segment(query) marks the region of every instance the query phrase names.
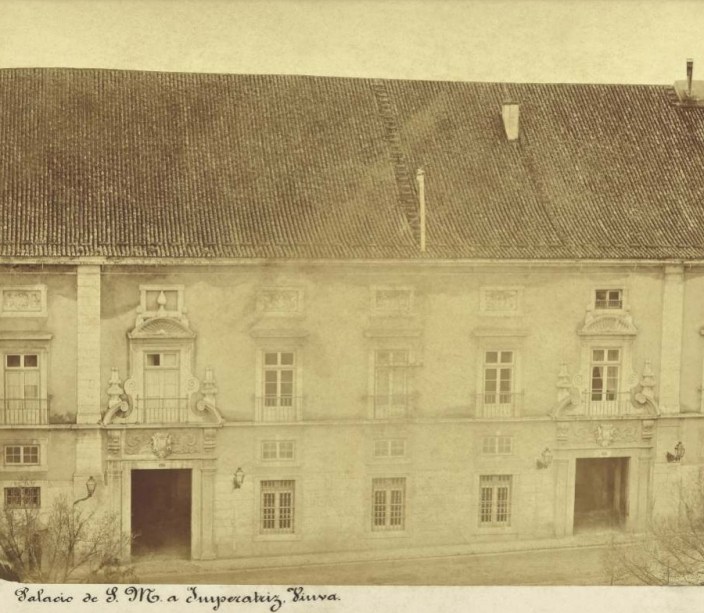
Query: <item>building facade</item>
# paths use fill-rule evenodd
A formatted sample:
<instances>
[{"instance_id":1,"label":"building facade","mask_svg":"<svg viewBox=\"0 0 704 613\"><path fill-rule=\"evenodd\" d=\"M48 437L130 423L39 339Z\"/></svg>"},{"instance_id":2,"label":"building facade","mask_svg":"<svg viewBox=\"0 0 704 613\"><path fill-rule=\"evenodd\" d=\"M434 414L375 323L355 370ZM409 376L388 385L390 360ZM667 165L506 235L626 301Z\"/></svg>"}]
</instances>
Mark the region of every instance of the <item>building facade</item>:
<instances>
[{"instance_id":1,"label":"building facade","mask_svg":"<svg viewBox=\"0 0 704 613\"><path fill-rule=\"evenodd\" d=\"M0 71L5 153L1 162L0 337L3 357L1 437L4 506L47 508L55 496L83 497L88 478L97 483L89 504L114 513L123 531L134 536L130 554L158 553L199 559L398 549L570 536L593 531L643 532L652 517L677 513L679 490L697 483L702 469L704 357L704 214L701 210L702 109L677 86L500 85L39 69Z\"/></svg>"}]
</instances>

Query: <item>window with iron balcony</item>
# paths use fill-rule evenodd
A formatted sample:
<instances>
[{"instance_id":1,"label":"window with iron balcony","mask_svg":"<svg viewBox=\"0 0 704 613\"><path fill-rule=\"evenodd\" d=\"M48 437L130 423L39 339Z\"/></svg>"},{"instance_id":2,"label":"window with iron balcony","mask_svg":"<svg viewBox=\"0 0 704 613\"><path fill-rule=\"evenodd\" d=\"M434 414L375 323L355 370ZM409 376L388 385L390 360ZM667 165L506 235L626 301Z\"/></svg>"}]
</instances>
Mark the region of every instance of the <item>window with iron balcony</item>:
<instances>
[{"instance_id":1,"label":"window with iron balcony","mask_svg":"<svg viewBox=\"0 0 704 613\"><path fill-rule=\"evenodd\" d=\"M630 391L621 391L621 366L622 350L618 347L591 348L590 379L590 385L586 400L587 413L591 415L617 415L629 412L631 402Z\"/></svg>"},{"instance_id":2,"label":"window with iron balcony","mask_svg":"<svg viewBox=\"0 0 704 613\"><path fill-rule=\"evenodd\" d=\"M256 409L256 421L265 422L291 422L301 420L301 398L299 394L300 378L297 352L286 350L282 351L264 350L262 356L260 392L257 398Z\"/></svg>"},{"instance_id":3,"label":"window with iron balcony","mask_svg":"<svg viewBox=\"0 0 704 613\"><path fill-rule=\"evenodd\" d=\"M374 351L374 419L391 419L407 417L410 412L410 384L412 363L410 351L405 349L384 349Z\"/></svg>"},{"instance_id":4,"label":"window with iron balcony","mask_svg":"<svg viewBox=\"0 0 704 613\"><path fill-rule=\"evenodd\" d=\"M146 423L178 423L188 421L188 401L186 397L181 397L180 352L176 351L162 351L158 352L144 352L144 395L140 402L143 417Z\"/></svg>"},{"instance_id":5,"label":"window with iron balcony","mask_svg":"<svg viewBox=\"0 0 704 613\"><path fill-rule=\"evenodd\" d=\"M516 389L516 354L515 350L492 349L483 352L483 371L482 390L478 399L479 416L487 418L495 418L512 417L518 414L522 395Z\"/></svg>"},{"instance_id":6,"label":"window with iron balcony","mask_svg":"<svg viewBox=\"0 0 704 613\"><path fill-rule=\"evenodd\" d=\"M14 353L4 353L3 360L3 370L2 424L7 425L39 425L48 423L48 398L46 392L44 367L43 360L44 356L40 352Z\"/></svg>"}]
</instances>

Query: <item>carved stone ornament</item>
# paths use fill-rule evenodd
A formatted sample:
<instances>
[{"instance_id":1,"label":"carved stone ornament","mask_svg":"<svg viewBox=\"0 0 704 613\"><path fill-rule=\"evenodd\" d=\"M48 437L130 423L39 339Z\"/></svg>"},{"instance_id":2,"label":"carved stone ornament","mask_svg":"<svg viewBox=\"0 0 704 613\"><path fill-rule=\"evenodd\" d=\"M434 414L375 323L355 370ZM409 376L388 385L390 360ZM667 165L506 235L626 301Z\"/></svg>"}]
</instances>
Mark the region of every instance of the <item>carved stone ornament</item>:
<instances>
[{"instance_id":1,"label":"carved stone ornament","mask_svg":"<svg viewBox=\"0 0 704 613\"><path fill-rule=\"evenodd\" d=\"M624 443L635 442L638 437L638 428L636 424L624 425L618 425L610 423L600 423L596 425L580 423L582 424L575 424L571 430L569 438L574 442L583 442L592 440L601 447L608 447L615 443Z\"/></svg>"},{"instance_id":2,"label":"carved stone ornament","mask_svg":"<svg viewBox=\"0 0 704 613\"><path fill-rule=\"evenodd\" d=\"M185 430L178 429L166 433L162 432L154 433L144 430L126 431L125 436L125 443L124 447L126 455L146 455L151 453L160 457L167 457L166 455L159 456L155 450L155 444L162 445L168 443L168 455L176 454L183 455L191 454L199 452L201 448L201 436L198 430ZM154 441L158 437L168 437L168 441Z\"/></svg>"},{"instance_id":3,"label":"carved stone ornament","mask_svg":"<svg viewBox=\"0 0 704 613\"><path fill-rule=\"evenodd\" d=\"M630 393L628 400L620 405L620 415L657 415L659 411L655 397L655 378L650 361L646 361L640 377L633 372L628 378L627 383ZM567 366L563 364L558 375L558 379L556 384L558 401L552 412L553 417L566 416L589 415L589 392L584 387L581 377L576 376L570 380Z\"/></svg>"},{"instance_id":4,"label":"carved stone ornament","mask_svg":"<svg viewBox=\"0 0 704 613\"><path fill-rule=\"evenodd\" d=\"M259 291L258 296L258 303L260 310L266 313L297 313L301 311L301 291L294 288L264 288Z\"/></svg>"},{"instance_id":5,"label":"carved stone ornament","mask_svg":"<svg viewBox=\"0 0 704 613\"><path fill-rule=\"evenodd\" d=\"M173 439L169 433L157 432L151 436L151 448L154 455L162 460L172 454Z\"/></svg>"},{"instance_id":6,"label":"carved stone ornament","mask_svg":"<svg viewBox=\"0 0 704 613\"><path fill-rule=\"evenodd\" d=\"M595 433L595 440L601 447L605 447L610 445L613 443L616 432L615 426L611 424L600 424L596 426Z\"/></svg>"},{"instance_id":7,"label":"carved stone ornament","mask_svg":"<svg viewBox=\"0 0 704 613\"><path fill-rule=\"evenodd\" d=\"M628 310L614 312L610 311L596 311L589 307L586 314L584 323L578 333L582 336L632 336L636 335L638 331L633 322L632 316Z\"/></svg>"},{"instance_id":8,"label":"carved stone ornament","mask_svg":"<svg viewBox=\"0 0 704 613\"><path fill-rule=\"evenodd\" d=\"M520 290L511 288L483 288L481 291L480 308L481 312L490 313L515 313L519 311L520 295Z\"/></svg>"},{"instance_id":9,"label":"carved stone ornament","mask_svg":"<svg viewBox=\"0 0 704 613\"><path fill-rule=\"evenodd\" d=\"M42 294L41 290L37 290L29 289L25 290L21 289L4 289L2 297L2 307L4 312L42 312Z\"/></svg>"},{"instance_id":10,"label":"carved stone ornament","mask_svg":"<svg viewBox=\"0 0 704 613\"><path fill-rule=\"evenodd\" d=\"M108 409L100 422L104 425L110 424L119 413L122 418L128 417L131 412L132 405L129 401L129 396L126 392L127 383L126 381L124 388L119 377L118 368L112 367L107 393L108 397Z\"/></svg>"}]
</instances>

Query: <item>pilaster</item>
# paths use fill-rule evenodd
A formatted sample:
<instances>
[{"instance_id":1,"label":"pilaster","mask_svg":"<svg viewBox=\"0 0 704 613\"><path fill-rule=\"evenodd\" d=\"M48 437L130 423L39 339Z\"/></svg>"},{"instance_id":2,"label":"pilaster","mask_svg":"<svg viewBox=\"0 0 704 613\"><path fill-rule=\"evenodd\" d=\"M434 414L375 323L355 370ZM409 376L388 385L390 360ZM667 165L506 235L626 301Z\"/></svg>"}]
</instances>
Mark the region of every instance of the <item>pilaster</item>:
<instances>
[{"instance_id":1,"label":"pilaster","mask_svg":"<svg viewBox=\"0 0 704 613\"><path fill-rule=\"evenodd\" d=\"M100 352L101 300L101 278L99 266L78 266L77 271L77 423L98 423L101 413Z\"/></svg>"},{"instance_id":2,"label":"pilaster","mask_svg":"<svg viewBox=\"0 0 704 613\"><path fill-rule=\"evenodd\" d=\"M662 413L680 413L680 382L683 328L684 292L684 270L682 265L671 265L665 267L664 276L662 308L662 332L660 370L659 408Z\"/></svg>"}]
</instances>

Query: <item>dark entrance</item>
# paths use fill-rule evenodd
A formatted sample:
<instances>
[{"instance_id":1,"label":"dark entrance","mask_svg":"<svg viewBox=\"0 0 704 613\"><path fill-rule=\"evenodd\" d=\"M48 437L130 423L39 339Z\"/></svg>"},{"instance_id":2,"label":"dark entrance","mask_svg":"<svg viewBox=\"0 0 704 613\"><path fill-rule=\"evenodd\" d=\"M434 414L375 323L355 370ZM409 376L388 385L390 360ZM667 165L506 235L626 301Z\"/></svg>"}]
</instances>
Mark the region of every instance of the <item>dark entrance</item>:
<instances>
[{"instance_id":1,"label":"dark entrance","mask_svg":"<svg viewBox=\"0 0 704 613\"><path fill-rule=\"evenodd\" d=\"M576 459L574 524L574 532L594 529L622 528L628 515L628 480L629 458L597 458L595 459Z\"/></svg>"},{"instance_id":2,"label":"dark entrance","mask_svg":"<svg viewBox=\"0 0 704 613\"><path fill-rule=\"evenodd\" d=\"M131 470L131 522L133 539L132 554L136 556L154 554L186 558L190 557L191 537L191 469L160 469L158 470Z\"/></svg>"}]
</instances>

